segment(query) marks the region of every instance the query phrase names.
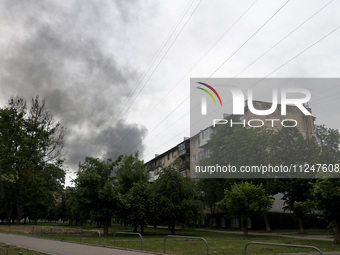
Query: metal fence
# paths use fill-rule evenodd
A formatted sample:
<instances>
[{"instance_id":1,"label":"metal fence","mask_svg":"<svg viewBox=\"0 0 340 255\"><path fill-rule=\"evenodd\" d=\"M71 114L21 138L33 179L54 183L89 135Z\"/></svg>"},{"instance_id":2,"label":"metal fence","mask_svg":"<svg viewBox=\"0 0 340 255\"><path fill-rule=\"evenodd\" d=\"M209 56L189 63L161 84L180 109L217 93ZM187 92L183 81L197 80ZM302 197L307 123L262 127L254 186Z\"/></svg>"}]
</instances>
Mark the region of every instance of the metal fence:
<instances>
[{"instance_id":1,"label":"metal fence","mask_svg":"<svg viewBox=\"0 0 340 255\"><path fill-rule=\"evenodd\" d=\"M298 248L308 249L312 249L316 251L321 255L323 255L322 251L318 248L314 246L303 245L285 244L276 243L256 242L248 242L244 247L244 255L247 255L247 250L248 246L253 245L277 246L285 247ZM195 239L202 240L205 242L206 246L206 254L208 255L209 253L209 249L208 242L202 237L188 236L172 235L168 235L164 237L163 244L163 252L165 255L166 251L166 241L168 238L172 238ZM143 250L143 238L141 234L140 233L132 232L115 232L114 235L114 247L116 247L116 235L119 234L133 235L137 235L140 237L141 243L141 250ZM101 236L100 231L94 230L84 230L80 229L80 242L82 243L83 232L94 232L98 234L98 242L100 246L101 244ZM65 232L64 228L56 227L52 227L51 226L50 231L51 233L53 229L56 230L61 230L62 232L62 240L64 240ZM7 249L5 254L3 251L0 246L0 255L4 254L8 255L15 254L22 254L21 252L17 253L8 253ZM41 228L41 232L45 232L45 230L43 226L33 226L32 233L34 233L35 228Z\"/></svg>"},{"instance_id":2,"label":"metal fence","mask_svg":"<svg viewBox=\"0 0 340 255\"><path fill-rule=\"evenodd\" d=\"M99 231L95 230L80 230L80 241L82 244L82 235L83 237L82 233L85 232L94 232L98 233L98 238L99 236L98 240L98 243L100 246L101 242L101 235Z\"/></svg>"},{"instance_id":3,"label":"metal fence","mask_svg":"<svg viewBox=\"0 0 340 255\"><path fill-rule=\"evenodd\" d=\"M62 241L64 241L64 238L65 232L64 228L58 227L51 227L50 230L51 233L53 229L54 230L61 230L62 232Z\"/></svg>"},{"instance_id":4,"label":"metal fence","mask_svg":"<svg viewBox=\"0 0 340 255\"><path fill-rule=\"evenodd\" d=\"M40 228L42 233L43 231L44 233L45 229L44 226L33 226L32 231L32 235L34 232L35 227L36 228Z\"/></svg>"},{"instance_id":5,"label":"metal fence","mask_svg":"<svg viewBox=\"0 0 340 255\"><path fill-rule=\"evenodd\" d=\"M165 248L166 239L169 238L179 238L192 239L196 239L203 240L205 242L206 246L206 254L208 255L209 253L208 242L202 237L186 236L172 235L169 235L165 236L163 243L163 253L165 254L166 249Z\"/></svg>"},{"instance_id":6,"label":"metal fence","mask_svg":"<svg viewBox=\"0 0 340 255\"><path fill-rule=\"evenodd\" d=\"M312 246L299 245L287 244L270 243L258 242L249 242L245 245L244 250L244 255L246 255L248 245L261 245L278 246L291 247L298 248L302 248L313 249L317 251L322 255L324 254L316 247Z\"/></svg>"},{"instance_id":7,"label":"metal fence","mask_svg":"<svg viewBox=\"0 0 340 255\"><path fill-rule=\"evenodd\" d=\"M114 246L115 248L116 238L116 234L123 234L134 235L138 235L140 237L141 241L141 250L143 250L143 239L141 234L140 233L132 232L115 232L114 235Z\"/></svg>"}]
</instances>

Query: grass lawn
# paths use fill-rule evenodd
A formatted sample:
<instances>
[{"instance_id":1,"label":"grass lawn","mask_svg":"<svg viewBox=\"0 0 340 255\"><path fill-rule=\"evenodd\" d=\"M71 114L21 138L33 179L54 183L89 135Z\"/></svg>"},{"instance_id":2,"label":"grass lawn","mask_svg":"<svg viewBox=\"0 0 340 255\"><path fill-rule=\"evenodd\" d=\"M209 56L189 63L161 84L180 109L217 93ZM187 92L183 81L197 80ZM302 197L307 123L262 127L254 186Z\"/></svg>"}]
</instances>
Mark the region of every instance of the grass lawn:
<instances>
[{"instance_id":1,"label":"grass lawn","mask_svg":"<svg viewBox=\"0 0 340 255\"><path fill-rule=\"evenodd\" d=\"M22 255L46 255L45 253L41 253L25 249L9 245L1 243L0 244L0 254L16 255L20 253L21 251Z\"/></svg>"},{"instance_id":2,"label":"grass lawn","mask_svg":"<svg viewBox=\"0 0 340 255\"><path fill-rule=\"evenodd\" d=\"M243 254L244 246L249 242L263 242L305 245L318 247L322 252L331 251L340 251L340 245L336 245L330 241L294 239L289 237L267 236L249 235L247 238L239 234L204 231L188 229L184 231L180 230L176 231L176 235L193 236L205 238L209 245L209 254ZM166 241L166 254L182 255L195 255L206 254L206 244L201 240L168 238ZM74 227L70 228L67 224L59 224L49 225L42 223L38 226L44 226L46 233L37 233L42 229L38 228L34 229L34 236L62 240L62 231L55 229L50 233L50 227L63 227L65 230L65 241L74 242L80 242L80 234L79 229L98 230L102 233L102 230L90 225ZM163 253L163 240L166 235L170 234L169 230L161 228L157 229L150 227L145 229L143 236L143 250L158 253ZM247 254L271 254L301 252L312 252L312 249L301 249L284 247L268 246L250 245L247 250ZM117 234L116 239L116 247L139 250L141 245L139 236ZM122 231L123 232L131 232L132 228L125 228L115 224L109 231L110 235L106 237L101 236L101 245L106 246L113 246L114 240L114 232ZM0 225L0 231L21 234L32 234L33 225L11 226ZM82 239L83 243L98 245L98 233L89 233L83 232Z\"/></svg>"}]
</instances>

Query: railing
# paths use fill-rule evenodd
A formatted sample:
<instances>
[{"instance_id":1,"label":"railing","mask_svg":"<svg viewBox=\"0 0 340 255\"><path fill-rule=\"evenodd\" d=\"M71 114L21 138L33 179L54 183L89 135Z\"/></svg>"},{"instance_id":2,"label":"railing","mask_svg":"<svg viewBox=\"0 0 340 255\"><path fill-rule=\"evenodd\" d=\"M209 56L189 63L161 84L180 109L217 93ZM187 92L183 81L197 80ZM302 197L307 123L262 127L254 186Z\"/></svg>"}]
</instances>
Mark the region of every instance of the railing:
<instances>
[{"instance_id":1,"label":"railing","mask_svg":"<svg viewBox=\"0 0 340 255\"><path fill-rule=\"evenodd\" d=\"M208 255L209 253L208 244L206 240L202 237L186 236L172 235L169 235L165 236L163 243L163 253L165 254L166 249L165 248L166 239L169 238L181 238L192 239L196 239L203 240L206 244L206 249L207 253L206 254Z\"/></svg>"},{"instance_id":2,"label":"railing","mask_svg":"<svg viewBox=\"0 0 340 255\"><path fill-rule=\"evenodd\" d=\"M98 233L99 239L98 240L99 246L101 243L101 235L99 231L95 230L80 230L80 241L82 244L82 232L94 232Z\"/></svg>"},{"instance_id":3,"label":"railing","mask_svg":"<svg viewBox=\"0 0 340 255\"><path fill-rule=\"evenodd\" d=\"M62 237L62 241L64 241L64 237L65 233L64 228L56 227L51 227L50 230L51 233L52 231L52 229L58 230L62 230L62 235L63 233Z\"/></svg>"},{"instance_id":4,"label":"railing","mask_svg":"<svg viewBox=\"0 0 340 255\"><path fill-rule=\"evenodd\" d=\"M33 226L32 231L32 235L34 232L35 227L36 228L40 228L42 233L44 230L44 226Z\"/></svg>"},{"instance_id":5,"label":"railing","mask_svg":"<svg viewBox=\"0 0 340 255\"><path fill-rule=\"evenodd\" d=\"M141 240L141 250L143 250L143 239L141 234L140 233L130 232L115 232L114 235L114 246L115 248L116 238L116 234L122 234L135 235L139 235L139 236Z\"/></svg>"},{"instance_id":6,"label":"railing","mask_svg":"<svg viewBox=\"0 0 340 255\"><path fill-rule=\"evenodd\" d=\"M244 255L248 254L246 252L247 247L252 244L253 245L263 245L278 246L291 247L300 248L304 248L313 249L319 252L321 254L319 255L323 255L323 253L317 247L311 246L299 245L285 244L271 243L255 242L250 242L246 244L244 248Z\"/></svg>"}]
</instances>

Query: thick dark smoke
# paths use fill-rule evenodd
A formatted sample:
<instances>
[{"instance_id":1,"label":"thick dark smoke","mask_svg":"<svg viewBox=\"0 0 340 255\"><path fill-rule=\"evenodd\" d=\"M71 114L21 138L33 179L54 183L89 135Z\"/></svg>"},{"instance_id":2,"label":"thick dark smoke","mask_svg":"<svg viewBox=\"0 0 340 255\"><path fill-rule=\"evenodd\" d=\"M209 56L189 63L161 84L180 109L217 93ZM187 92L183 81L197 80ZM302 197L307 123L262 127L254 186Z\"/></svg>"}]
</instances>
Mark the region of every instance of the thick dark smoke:
<instances>
[{"instance_id":1,"label":"thick dark smoke","mask_svg":"<svg viewBox=\"0 0 340 255\"><path fill-rule=\"evenodd\" d=\"M137 10L144 7L137 1L107 1L52 1L8 1L0 3L0 13L2 21L0 28L3 37L0 41L1 52L3 56L0 61L0 76L1 100L5 101L11 96L18 95L28 100L32 97L39 94L41 98L45 98L47 107L68 131L67 137L68 153L66 157L68 165L73 166L83 161L86 156L102 157L115 159L119 155L126 152L134 146L148 132L143 126L135 125L130 125L123 121L116 127L115 117L124 103L129 92L136 83L139 74L134 68L128 65L119 49L122 38L122 31L126 31L133 21L132 14L135 18L138 13L133 11L132 6Z\"/></svg>"}]
</instances>

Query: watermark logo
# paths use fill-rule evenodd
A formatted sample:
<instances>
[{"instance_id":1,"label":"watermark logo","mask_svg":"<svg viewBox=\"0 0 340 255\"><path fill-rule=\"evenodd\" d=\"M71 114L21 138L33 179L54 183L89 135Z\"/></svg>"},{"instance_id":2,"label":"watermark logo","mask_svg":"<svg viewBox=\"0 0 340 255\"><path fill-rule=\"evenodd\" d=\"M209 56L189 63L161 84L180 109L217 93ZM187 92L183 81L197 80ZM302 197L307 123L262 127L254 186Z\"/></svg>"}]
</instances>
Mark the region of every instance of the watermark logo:
<instances>
[{"instance_id":1,"label":"watermark logo","mask_svg":"<svg viewBox=\"0 0 340 255\"><path fill-rule=\"evenodd\" d=\"M307 104L311 98L311 93L307 89L301 88L281 88L280 92L281 108L281 115L287 115L287 105L293 105L297 107L303 114L308 116L312 115L305 106L306 102ZM279 96L278 89L274 88L272 91L272 101L270 109L263 109L259 110L254 107L253 98L253 90L248 88L247 92L247 106L250 112L256 115L261 116L269 115L275 112L277 108L278 104L278 100ZM223 92L226 90L231 93L232 97L233 107L233 115L244 115L245 108L244 106L245 98L244 94L242 90L236 87L228 86L223 86ZM207 104L206 97L202 95L201 106L201 115L207 115ZM200 82L196 82L208 87L213 91L220 101L222 107L222 102L220 96L214 88L207 84ZM211 93L208 90L198 87L197 88L202 90L209 94L214 101L215 105L217 105L215 99ZM298 94L303 96L299 98L289 98L289 94Z\"/></svg>"},{"instance_id":2,"label":"watermark logo","mask_svg":"<svg viewBox=\"0 0 340 255\"><path fill-rule=\"evenodd\" d=\"M207 113L207 100L205 96L202 96L201 105L201 113L202 115L206 115ZM197 83L207 87L208 88L216 95L219 100L219 101L222 107L222 102L220 97L216 90L211 86L205 83L199 82L197 82ZM213 100L215 104L216 105L217 105L216 101L213 95L206 89L199 87L196 88L199 89L207 93Z\"/></svg>"}]
</instances>

